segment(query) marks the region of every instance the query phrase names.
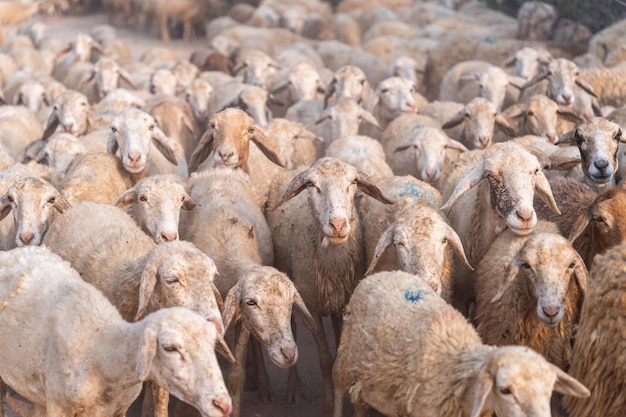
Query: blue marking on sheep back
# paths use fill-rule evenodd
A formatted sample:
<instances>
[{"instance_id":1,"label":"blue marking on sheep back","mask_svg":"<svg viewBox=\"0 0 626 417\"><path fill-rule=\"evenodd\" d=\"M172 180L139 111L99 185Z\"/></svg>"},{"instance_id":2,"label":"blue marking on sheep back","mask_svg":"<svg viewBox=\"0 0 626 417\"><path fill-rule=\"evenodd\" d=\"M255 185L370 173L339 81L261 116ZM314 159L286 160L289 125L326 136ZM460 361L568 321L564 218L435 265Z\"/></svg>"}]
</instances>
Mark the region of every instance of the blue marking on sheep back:
<instances>
[{"instance_id":1,"label":"blue marking on sheep back","mask_svg":"<svg viewBox=\"0 0 626 417\"><path fill-rule=\"evenodd\" d=\"M423 299L426 293L426 292L423 291L419 289L412 288L408 288L407 290L406 288L404 295L406 300L412 303L415 303Z\"/></svg>"},{"instance_id":2,"label":"blue marking on sheep back","mask_svg":"<svg viewBox=\"0 0 626 417\"><path fill-rule=\"evenodd\" d=\"M492 45L497 43L497 40L487 37L483 39L483 41L489 44L493 44Z\"/></svg>"},{"instance_id":3,"label":"blue marking on sheep back","mask_svg":"<svg viewBox=\"0 0 626 417\"><path fill-rule=\"evenodd\" d=\"M409 184L404 190L404 191L399 193L399 197L402 197L407 195L411 195L417 198L421 198L422 194L421 190L417 188L414 184Z\"/></svg>"}]
</instances>

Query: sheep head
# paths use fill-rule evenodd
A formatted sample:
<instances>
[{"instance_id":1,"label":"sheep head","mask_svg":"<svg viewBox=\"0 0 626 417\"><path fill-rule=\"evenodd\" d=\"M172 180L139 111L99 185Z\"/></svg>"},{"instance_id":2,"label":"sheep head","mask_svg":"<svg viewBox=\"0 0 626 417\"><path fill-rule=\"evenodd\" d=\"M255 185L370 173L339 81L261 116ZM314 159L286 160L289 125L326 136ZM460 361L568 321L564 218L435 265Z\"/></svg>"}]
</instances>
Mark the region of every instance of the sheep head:
<instances>
[{"instance_id":1,"label":"sheep head","mask_svg":"<svg viewBox=\"0 0 626 417\"><path fill-rule=\"evenodd\" d=\"M442 129L452 128L464 122L462 139L469 148L483 149L491 145L493 138L494 127L497 127L509 136L516 136L516 131L496 109L492 102L484 98L478 97L473 99L465 105L463 109L456 114L448 121L442 125Z\"/></svg>"},{"instance_id":2,"label":"sheep head","mask_svg":"<svg viewBox=\"0 0 626 417\"><path fill-rule=\"evenodd\" d=\"M516 75L526 80L530 80L533 78L553 59L549 51L541 48L524 47L517 51L504 62L504 66L509 67L514 65L516 68Z\"/></svg>"},{"instance_id":3,"label":"sheep head","mask_svg":"<svg viewBox=\"0 0 626 417\"><path fill-rule=\"evenodd\" d=\"M185 90L185 100L190 106L196 119L201 122L205 122L209 117L208 109L211 98L214 89L209 83L197 77L192 83L187 86Z\"/></svg>"},{"instance_id":4,"label":"sheep head","mask_svg":"<svg viewBox=\"0 0 626 417\"><path fill-rule=\"evenodd\" d=\"M233 326L237 321L241 320L243 324L267 350L270 358L274 364L283 368L290 367L296 363L298 356L298 349L292 331L291 324L292 306L303 316L308 327L316 322L308 310L293 283L286 275L271 267L265 266L255 266L244 273L229 291L225 299L223 315L226 329Z\"/></svg>"},{"instance_id":5,"label":"sheep head","mask_svg":"<svg viewBox=\"0 0 626 417\"><path fill-rule=\"evenodd\" d=\"M137 358L137 371L140 380L152 380L175 396L197 408L203 416L228 416L232 411L232 401L223 380L215 353L216 350L226 352L232 356L223 338L214 325L195 313L183 308L174 307L157 311L140 322L143 327L143 332Z\"/></svg>"},{"instance_id":6,"label":"sheep head","mask_svg":"<svg viewBox=\"0 0 626 417\"><path fill-rule=\"evenodd\" d=\"M440 208L445 211L452 206L460 196L484 180L488 182L488 191L486 196L492 208L513 232L520 235L525 235L531 232L537 222L537 218L533 205L534 192L537 191L541 199L556 213L560 214L553 196L547 179L537 158L521 146L514 143L509 143L489 156L481 158L459 181L447 202Z\"/></svg>"},{"instance_id":7,"label":"sheep head","mask_svg":"<svg viewBox=\"0 0 626 417\"><path fill-rule=\"evenodd\" d=\"M485 361L475 380L474 387L469 390L468 402L465 406L471 417L478 417L484 411L484 407L489 403L498 415L518 415L519 404L524 404L526 414L536 416L550 416L550 400L553 390L566 395L584 398L590 395L589 390L579 382L554 365L548 362L539 354L528 348L520 346L497 347L489 352Z\"/></svg>"},{"instance_id":8,"label":"sheep head","mask_svg":"<svg viewBox=\"0 0 626 417\"><path fill-rule=\"evenodd\" d=\"M104 97L110 92L118 88L120 78L130 85L132 89L136 89L132 81L129 73L116 62L109 58L101 57L94 66L92 71L81 81L79 89L83 90L91 81L95 80L97 88L98 95L101 100Z\"/></svg>"},{"instance_id":9,"label":"sheep head","mask_svg":"<svg viewBox=\"0 0 626 417\"><path fill-rule=\"evenodd\" d=\"M254 50L247 53L244 58L239 61L233 69L233 75L243 70L243 82L249 84L255 85L259 87L265 88L269 87L268 83L270 79L281 67L277 62L264 52L258 50Z\"/></svg>"},{"instance_id":10,"label":"sheep head","mask_svg":"<svg viewBox=\"0 0 626 417\"><path fill-rule=\"evenodd\" d=\"M137 109L129 109L115 116L110 124L110 132L108 137L107 148L108 153L115 155L119 148L122 163L125 169L132 174L137 174L146 171L150 160L151 143L157 148L171 164L177 165L176 156L169 139L165 135L156 125L154 118L149 114Z\"/></svg>"},{"instance_id":11,"label":"sheep head","mask_svg":"<svg viewBox=\"0 0 626 417\"><path fill-rule=\"evenodd\" d=\"M354 196L357 189L370 196L386 204L394 203L385 197L380 190L365 173L359 171L354 167L335 158L326 157L320 159L309 168L294 177L274 209L279 209L290 200L306 189L309 190L308 197L313 210L316 215L322 235L322 246L327 247L329 243L336 245L341 245L349 239L354 218Z\"/></svg>"},{"instance_id":12,"label":"sheep head","mask_svg":"<svg viewBox=\"0 0 626 417\"><path fill-rule=\"evenodd\" d=\"M81 141L73 135L66 133L56 133L47 140L43 142L43 147L37 153L34 160L39 163L46 164L52 167L59 173L64 173L72 160L78 154L87 152Z\"/></svg>"},{"instance_id":13,"label":"sheep head","mask_svg":"<svg viewBox=\"0 0 626 417\"><path fill-rule=\"evenodd\" d=\"M40 179L29 177L17 181L7 190L6 194L0 197L0 221L13 210L13 216L16 233L15 242L16 247L29 246L39 246L53 219L55 210L61 213L72 206L53 185Z\"/></svg>"},{"instance_id":14,"label":"sheep head","mask_svg":"<svg viewBox=\"0 0 626 417\"><path fill-rule=\"evenodd\" d=\"M51 136L60 124L63 131L78 136L82 135L86 133L91 123L91 110L86 96L76 91L68 90L58 96L54 102L53 110L48 119L44 131L42 139L45 140Z\"/></svg>"},{"instance_id":15,"label":"sheep head","mask_svg":"<svg viewBox=\"0 0 626 417\"><path fill-rule=\"evenodd\" d=\"M271 112L268 106L272 104L277 105L282 105L283 103L277 100L263 88L256 86L249 86L240 91L238 96L224 106L220 111L234 107L242 110L252 117L259 126L264 128L267 127L272 118Z\"/></svg>"},{"instance_id":16,"label":"sheep head","mask_svg":"<svg viewBox=\"0 0 626 417\"><path fill-rule=\"evenodd\" d=\"M565 313L566 309L565 302L570 293L570 283L573 276L583 296L587 290L588 271L582 258L567 239L557 233L539 233L526 240L517 253L511 263L506 266L504 278L501 282L497 292L491 302L497 301L514 282L519 280L520 284L528 288L528 292L536 303L536 313L542 324L548 327L553 327L559 324Z\"/></svg>"},{"instance_id":17,"label":"sheep head","mask_svg":"<svg viewBox=\"0 0 626 417\"><path fill-rule=\"evenodd\" d=\"M552 61L540 72L531 80L521 88L525 89L546 79L548 80L547 95L561 105L567 106L574 104L575 100L574 87L576 85L592 96L598 98L591 85L579 77L579 67L573 62L563 58L559 58Z\"/></svg>"},{"instance_id":18,"label":"sheep head","mask_svg":"<svg viewBox=\"0 0 626 417\"><path fill-rule=\"evenodd\" d=\"M139 181L131 188L125 191L116 201L115 205L126 210L135 220L143 231L151 237L158 244L178 239L178 224L181 209L189 210L195 207L195 203L187 193L184 188L175 178L165 175L156 175L147 177Z\"/></svg>"},{"instance_id":19,"label":"sheep head","mask_svg":"<svg viewBox=\"0 0 626 417\"><path fill-rule=\"evenodd\" d=\"M369 102L372 94L372 89L364 72L359 67L348 65L339 68L335 73L325 92L324 101L324 107L326 107L331 96L335 94L336 98L350 97L356 100L359 105L363 105Z\"/></svg>"},{"instance_id":20,"label":"sheep head","mask_svg":"<svg viewBox=\"0 0 626 417\"><path fill-rule=\"evenodd\" d=\"M601 184L605 185L612 182L618 167L618 150L620 142L626 142L622 135L622 131L619 125L602 118L594 118L589 121L582 124L572 131L568 132L559 139L559 143L566 143L574 141L580 150L582 163L583 172L587 178L596 184Z\"/></svg>"},{"instance_id":21,"label":"sheep head","mask_svg":"<svg viewBox=\"0 0 626 417\"><path fill-rule=\"evenodd\" d=\"M486 71L465 74L460 77L460 82L471 81L477 83L478 92L478 96L486 99L493 103L496 109L501 110L505 98L508 85L521 89L523 82L521 78L509 75L500 68L495 66L491 66Z\"/></svg>"},{"instance_id":22,"label":"sheep head","mask_svg":"<svg viewBox=\"0 0 626 417\"><path fill-rule=\"evenodd\" d=\"M368 111L361 107L352 97L342 97L333 105L323 110L315 124L319 124L327 120L331 121L331 139L335 139L347 136L358 135L360 122L364 121L374 126L379 129L381 129L380 125L375 117Z\"/></svg>"},{"instance_id":23,"label":"sheep head","mask_svg":"<svg viewBox=\"0 0 626 417\"><path fill-rule=\"evenodd\" d=\"M252 140L269 160L279 166L284 167L283 158L275 141L265 135L252 118L240 109L228 108L212 116L207 130L201 138L191 157L189 166L190 171L194 170L213 152L213 158L209 166L224 166L233 168L240 168L247 172L247 161L249 154L249 141Z\"/></svg>"},{"instance_id":24,"label":"sheep head","mask_svg":"<svg viewBox=\"0 0 626 417\"><path fill-rule=\"evenodd\" d=\"M418 112L417 105L413 96L417 89L415 84L403 78L397 77L390 77L380 82L373 94L368 106L369 111L374 112L378 107L380 116L387 120L392 120L400 115L404 113L414 114Z\"/></svg>"},{"instance_id":25,"label":"sheep head","mask_svg":"<svg viewBox=\"0 0 626 417\"><path fill-rule=\"evenodd\" d=\"M51 102L45 87L40 83L36 81L28 81L20 86L14 95L13 102L14 105L23 105L35 112L39 112L44 104L48 106Z\"/></svg>"},{"instance_id":26,"label":"sheep head","mask_svg":"<svg viewBox=\"0 0 626 417\"><path fill-rule=\"evenodd\" d=\"M272 86L271 93L275 95L287 90L290 102L296 102L304 100L316 100L318 93L324 94L326 89L316 69L310 65L305 63L300 63L291 68L288 74L287 74Z\"/></svg>"}]
</instances>

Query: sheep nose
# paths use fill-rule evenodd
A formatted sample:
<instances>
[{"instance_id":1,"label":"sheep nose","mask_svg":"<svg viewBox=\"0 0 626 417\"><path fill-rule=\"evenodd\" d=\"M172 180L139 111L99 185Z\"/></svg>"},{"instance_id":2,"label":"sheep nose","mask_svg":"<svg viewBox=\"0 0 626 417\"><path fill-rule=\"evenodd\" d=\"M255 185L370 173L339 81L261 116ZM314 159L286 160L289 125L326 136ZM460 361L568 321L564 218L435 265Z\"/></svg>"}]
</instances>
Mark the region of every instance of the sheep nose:
<instances>
[{"instance_id":1,"label":"sheep nose","mask_svg":"<svg viewBox=\"0 0 626 417\"><path fill-rule=\"evenodd\" d=\"M219 409L223 412L225 416L229 416L232 412L232 406L230 401L214 399L212 402L215 407Z\"/></svg>"},{"instance_id":2,"label":"sheep nose","mask_svg":"<svg viewBox=\"0 0 626 417\"><path fill-rule=\"evenodd\" d=\"M34 238L34 234L31 232L22 232L19 237L20 237L21 242L25 245L29 245L33 240Z\"/></svg>"},{"instance_id":3,"label":"sheep nose","mask_svg":"<svg viewBox=\"0 0 626 417\"><path fill-rule=\"evenodd\" d=\"M572 101L573 97L572 93L568 92L563 92L561 95L563 102L562 104L567 105L571 104L573 100Z\"/></svg>"},{"instance_id":4,"label":"sheep nose","mask_svg":"<svg viewBox=\"0 0 626 417\"><path fill-rule=\"evenodd\" d=\"M550 133L546 135L550 143L555 144L558 138L559 137L555 134L557 133Z\"/></svg>"},{"instance_id":5,"label":"sheep nose","mask_svg":"<svg viewBox=\"0 0 626 417\"><path fill-rule=\"evenodd\" d=\"M490 138L487 136L482 136L478 138L478 139L481 146L481 149L483 149L489 146L490 142Z\"/></svg>"},{"instance_id":6,"label":"sheep nose","mask_svg":"<svg viewBox=\"0 0 626 417\"><path fill-rule=\"evenodd\" d=\"M603 159L595 161L594 162L594 166L599 170L603 173L606 169L608 165L608 161Z\"/></svg>"},{"instance_id":7,"label":"sheep nose","mask_svg":"<svg viewBox=\"0 0 626 417\"><path fill-rule=\"evenodd\" d=\"M63 128L66 133L71 133L73 129L73 123L68 123L64 125L63 124Z\"/></svg>"},{"instance_id":8,"label":"sheep nose","mask_svg":"<svg viewBox=\"0 0 626 417\"><path fill-rule=\"evenodd\" d=\"M329 223L333 229L337 232L341 232L341 231L346 225L346 220L344 219L331 219L329 222Z\"/></svg>"},{"instance_id":9,"label":"sheep nose","mask_svg":"<svg viewBox=\"0 0 626 417\"><path fill-rule=\"evenodd\" d=\"M223 153L222 151L218 151L218 154L222 160L223 161L225 162L226 161L231 157L233 156L233 152L227 153Z\"/></svg>"},{"instance_id":10,"label":"sheep nose","mask_svg":"<svg viewBox=\"0 0 626 417\"><path fill-rule=\"evenodd\" d=\"M427 180L432 182L433 181L437 179L436 177L437 175L437 170L435 169L428 169L427 168L426 173Z\"/></svg>"},{"instance_id":11,"label":"sheep nose","mask_svg":"<svg viewBox=\"0 0 626 417\"><path fill-rule=\"evenodd\" d=\"M417 111L415 104L409 103L405 103L405 104L404 108L406 113L416 113Z\"/></svg>"},{"instance_id":12,"label":"sheep nose","mask_svg":"<svg viewBox=\"0 0 626 417\"><path fill-rule=\"evenodd\" d=\"M552 306L542 306L542 310L547 317L554 318L559 312L560 311L560 307L556 305Z\"/></svg>"},{"instance_id":13,"label":"sheep nose","mask_svg":"<svg viewBox=\"0 0 626 417\"><path fill-rule=\"evenodd\" d=\"M140 156L141 156L139 152L133 152L128 154L128 158L130 159L131 163L137 163L139 160Z\"/></svg>"},{"instance_id":14,"label":"sheep nose","mask_svg":"<svg viewBox=\"0 0 626 417\"><path fill-rule=\"evenodd\" d=\"M281 348L281 353L283 356L286 362L287 363L291 364L291 363L295 362L296 354L296 353L295 349L291 348Z\"/></svg>"},{"instance_id":15,"label":"sheep nose","mask_svg":"<svg viewBox=\"0 0 626 417\"><path fill-rule=\"evenodd\" d=\"M521 221L526 222L530 221L532 219L533 211L527 208L523 208L525 209L519 209L516 211L516 215Z\"/></svg>"},{"instance_id":16,"label":"sheep nose","mask_svg":"<svg viewBox=\"0 0 626 417\"><path fill-rule=\"evenodd\" d=\"M164 241L168 242L172 241L177 240L178 237L176 232L167 232L163 231L165 232L161 232L161 237L162 237Z\"/></svg>"}]
</instances>

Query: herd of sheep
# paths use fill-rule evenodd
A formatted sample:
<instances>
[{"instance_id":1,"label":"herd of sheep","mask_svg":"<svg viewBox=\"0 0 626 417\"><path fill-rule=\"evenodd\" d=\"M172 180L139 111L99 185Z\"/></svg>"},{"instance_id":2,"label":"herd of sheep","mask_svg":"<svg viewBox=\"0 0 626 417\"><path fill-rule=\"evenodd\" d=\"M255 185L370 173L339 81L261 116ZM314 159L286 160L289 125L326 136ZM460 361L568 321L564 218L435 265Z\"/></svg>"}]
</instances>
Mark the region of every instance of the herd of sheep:
<instances>
[{"instance_id":1,"label":"herd of sheep","mask_svg":"<svg viewBox=\"0 0 626 417\"><path fill-rule=\"evenodd\" d=\"M524 2L516 19L490 9L481 1L343 0L335 9L321 0L262 0L257 6L240 1L224 15L202 22L208 7L225 6L216 0L101 0L112 23L140 30L157 26L164 41L179 22L186 40L204 23L206 46L182 61L166 44L136 57L111 25L100 25L66 43L48 35L45 23L29 19L47 0L28 5L0 1L0 185L0 399L7 386L32 403L31 416L123 417L145 386L142 415L167 416L170 393L206 417L255 415L241 400L246 377L254 378L261 402L271 397L266 362L289 369L287 402L302 401L294 316L311 332L317 349L323 392L319 415L341 417L347 394L358 417L373 409L386 416L439 417L623 417L626 413L626 189L626 140L621 132L626 123L626 22L619 22L593 35L583 25L561 18L552 6L539 2ZM324 316L332 319L334 345L324 330Z\"/></svg>"}]
</instances>

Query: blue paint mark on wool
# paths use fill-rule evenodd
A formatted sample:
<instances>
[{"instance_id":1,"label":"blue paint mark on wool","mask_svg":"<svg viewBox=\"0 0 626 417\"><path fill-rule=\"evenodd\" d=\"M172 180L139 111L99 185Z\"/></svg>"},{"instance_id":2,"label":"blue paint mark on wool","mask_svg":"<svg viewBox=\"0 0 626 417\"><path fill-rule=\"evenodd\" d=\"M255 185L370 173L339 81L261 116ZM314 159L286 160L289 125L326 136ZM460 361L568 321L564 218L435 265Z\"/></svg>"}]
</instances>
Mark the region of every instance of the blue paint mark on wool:
<instances>
[{"instance_id":1,"label":"blue paint mark on wool","mask_svg":"<svg viewBox=\"0 0 626 417\"><path fill-rule=\"evenodd\" d=\"M414 303L419 301L423 299L426 293L423 291L418 289L414 289L408 288L405 292L404 296L406 300L411 302Z\"/></svg>"},{"instance_id":2,"label":"blue paint mark on wool","mask_svg":"<svg viewBox=\"0 0 626 417\"><path fill-rule=\"evenodd\" d=\"M413 184L409 184L405 189L404 191L399 193L399 197L402 197L407 195L411 195L415 197L419 198L422 196L422 192Z\"/></svg>"}]
</instances>

